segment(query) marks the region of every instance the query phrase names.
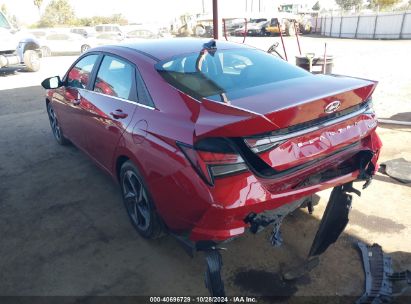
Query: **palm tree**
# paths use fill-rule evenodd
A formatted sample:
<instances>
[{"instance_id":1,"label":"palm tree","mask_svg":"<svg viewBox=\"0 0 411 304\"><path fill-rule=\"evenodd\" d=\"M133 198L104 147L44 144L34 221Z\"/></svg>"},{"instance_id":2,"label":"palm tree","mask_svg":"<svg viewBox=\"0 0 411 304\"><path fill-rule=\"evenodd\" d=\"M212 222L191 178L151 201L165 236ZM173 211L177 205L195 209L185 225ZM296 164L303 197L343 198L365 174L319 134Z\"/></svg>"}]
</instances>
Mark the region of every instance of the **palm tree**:
<instances>
[{"instance_id":1,"label":"palm tree","mask_svg":"<svg viewBox=\"0 0 411 304\"><path fill-rule=\"evenodd\" d=\"M43 2L43 0L32 0L34 1L34 5L38 8L39 13L39 17L41 14L41 6Z\"/></svg>"}]
</instances>

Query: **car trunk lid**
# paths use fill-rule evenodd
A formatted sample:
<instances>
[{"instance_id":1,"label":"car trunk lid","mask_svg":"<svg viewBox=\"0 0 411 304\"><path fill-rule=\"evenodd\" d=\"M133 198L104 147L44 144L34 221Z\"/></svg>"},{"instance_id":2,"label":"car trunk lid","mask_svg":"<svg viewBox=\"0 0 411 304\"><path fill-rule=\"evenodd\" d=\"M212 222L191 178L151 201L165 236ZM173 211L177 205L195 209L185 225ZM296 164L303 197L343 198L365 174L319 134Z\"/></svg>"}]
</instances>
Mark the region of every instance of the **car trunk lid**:
<instances>
[{"instance_id":1,"label":"car trunk lid","mask_svg":"<svg viewBox=\"0 0 411 304\"><path fill-rule=\"evenodd\" d=\"M376 86L376 82L357 78L334 76L318 75L291 79L227 93L225 97L228 101L224 103L220 101L220 95L202 99L202 107L196 127L196 136L225 136L229 137L248 136L285 128L331 115L326 110L326 106L335 101L339 101L339 108L334 112L340 112L360 104L371 96Z\"/></svg>"},{"instance_id":2,"label":"car trunk lid","mask_svg":"<svg viewBox=\"0 0 411 304\"><path fill-rule=\"evenodd\" d=\"M244 93L228 94L228 103L216 102L214 98L203 99L195 128L195 135L198 140L206 138L225 138L232 143L250 169L273 191L280 191L304 182L311 175L326 171L328 175L333 174L327 171L332 167L335 172L343 170L354 170L359 163L350 163L349 159L356 160L363 147L362 140L376 128L376 121L373 114L365 113L371 95L376 86L375 82L355 78L323 76L314 76L289 80L270 86L270 90L263 90ZM334 107L327 113L328 106L338 100L339 107ZM261 140L261 146L268 147L261 150L255 149Z\"/></svg>"}]
</instances>

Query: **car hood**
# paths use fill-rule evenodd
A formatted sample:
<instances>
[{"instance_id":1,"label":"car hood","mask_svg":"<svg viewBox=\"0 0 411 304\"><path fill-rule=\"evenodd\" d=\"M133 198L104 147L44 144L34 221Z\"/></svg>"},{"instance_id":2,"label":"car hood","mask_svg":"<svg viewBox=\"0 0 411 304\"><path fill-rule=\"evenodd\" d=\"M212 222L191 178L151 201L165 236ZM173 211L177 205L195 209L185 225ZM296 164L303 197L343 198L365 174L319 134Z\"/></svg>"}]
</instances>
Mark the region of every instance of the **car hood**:
<instances>
[{"instance_id":1,"label":"car hood","mask_svg":"<svg viewBox=\"0 0 411 304\"><path fill-rule=\"evenodd\" d=\"M0 40L1 42L0 47L0 51L7 51L16 50L16 49L18 45L18 41L19 41L16 35L11 34L9 29L1 28L0 29Z\"/></svg>"}]
</instances>

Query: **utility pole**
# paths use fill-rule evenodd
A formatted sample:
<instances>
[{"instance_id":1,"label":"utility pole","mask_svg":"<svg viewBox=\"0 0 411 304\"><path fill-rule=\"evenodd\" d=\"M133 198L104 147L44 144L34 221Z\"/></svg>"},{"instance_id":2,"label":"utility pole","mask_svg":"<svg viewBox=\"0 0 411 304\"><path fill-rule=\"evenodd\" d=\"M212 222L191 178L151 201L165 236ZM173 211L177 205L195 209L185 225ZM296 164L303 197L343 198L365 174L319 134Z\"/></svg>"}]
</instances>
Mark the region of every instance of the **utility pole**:
<instances>
[{"instance_id":1,"label":"utility pole","mask_svg":"<svg viewBox=\"0 0 411 304\"><path fill-rule=\"evenodd\" d=\"M218 0L213 0L213 35L214 39L218 39L219 26L218 7Z\"/></svg>"}]
</instances>

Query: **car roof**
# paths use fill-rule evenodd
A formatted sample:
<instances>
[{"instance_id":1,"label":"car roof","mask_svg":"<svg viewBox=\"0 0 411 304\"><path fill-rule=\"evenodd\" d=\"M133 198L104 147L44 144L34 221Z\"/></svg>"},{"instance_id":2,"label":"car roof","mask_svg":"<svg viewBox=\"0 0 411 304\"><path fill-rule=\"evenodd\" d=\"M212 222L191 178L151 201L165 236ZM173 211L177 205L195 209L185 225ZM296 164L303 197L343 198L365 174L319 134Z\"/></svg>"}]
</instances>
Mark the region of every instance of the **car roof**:
<instances>
[{"instance_id":1,"label":"car roof","mask_svg":"<svg viewBox=\"0 0 411 304\"><path fill-rule=\"evenodd\" d=\"M141 41L130 43L122 43L115 46L125 47L129 49L133 49L141 53L145 54L154 59L161 60L179 55L200 52L204 48L204 44L213 39L187 38L172 38L170 39L160 39ZM220 40L216 40L216 45L217 49L251 48L253 47L242 44L224 41ZM99 48L101 50L105 48L104 46Z\"/></svg>"}]
</instances>

